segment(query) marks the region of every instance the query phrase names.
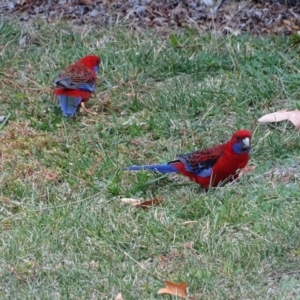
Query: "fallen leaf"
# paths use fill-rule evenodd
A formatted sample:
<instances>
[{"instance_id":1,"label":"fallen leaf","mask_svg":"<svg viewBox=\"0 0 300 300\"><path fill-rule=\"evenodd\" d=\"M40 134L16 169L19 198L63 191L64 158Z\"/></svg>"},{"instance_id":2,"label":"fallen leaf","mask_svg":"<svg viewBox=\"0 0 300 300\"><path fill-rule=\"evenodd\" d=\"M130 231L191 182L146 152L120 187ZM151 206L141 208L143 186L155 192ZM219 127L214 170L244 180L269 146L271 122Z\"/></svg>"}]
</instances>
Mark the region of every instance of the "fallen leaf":
<instances>
[{"instance_id":1,"label":"fallen leaf","mask_svg":"<svg viewBox=\"0 0 300 300\"><path fill-rule=\"evenodd\" d=\"M238 178L241 178L242 176L252 172L256 167L254 166L247 166L243 168L240 172L238 176Z\"/></svg>"},{"instance_id":2,"label":"fallen leaf","mask_svg":"<svg viewBox=\"0 0 300 300\"><path fill-rule=\"evenodd\" d=\"M94 4L92 0L80 0L79 3L83 5L93 5Z\"/></svg>"},{"instance_id":3,"label":"fallen leaf","mask_svg":"<svg viewBox=\"0 0 300 300\"><path fill-rule=\"evenodd\" d=\"M150 206L155 206L165 201L163 200L165 199L156 197L154 198L153 199L138 203L136 206L140 207L144 209L148 208Z\"/></svg>"},{"instance_id":4,"label":"fallen leaf","mask_svg":"<svg viewBox=\"0 0 300 300\"><path fill-rule=\"evenodd\" d=\"M146 209L150 206L154 206L166 201L162 198L155 197L155 198L149 200L143 201L137 199L129 198L122 198L121 201L122 202L126 204L131 204L131 205L145 209Z\"/></svg>"},{"instance_id":5,"label":"fallen leaf","mask_svg":"<svg viewBox=\"0 0 300 300\"><path fill-rule=\"evenodd\" d=\"M267 114L262 117L258 120L261 123L266 123L277 122L285 120L288 120L294 124L296 128L296 130L299 130L300 128L300 111L298 110L288 111L285 109L273 113Z\"/></svg>"},{"instance_id":6,"label":"fallen leaf","mask_svg":"<svg viewBox=\"0 0 300 300\"><path fill-rule=\"evenodd\" d=\"M103 5L109 5L113 4L114 0L104 0L102 1Z\"/></svg>"},{"instance_id":7,"label":"fallen leaf","mask_svg":"<svg viewBox=\"0 0 300 300\"><path fill-rule=\"evenodd\" d=\"M136 199L128 198L122 198L121 201L122 202L125 204L129 204L136 205L139 203L140 203L140 201Z\"/></svg>"},{"instance_id":8,"label":"fallen leaf","mask_svg":"<svg viewBox=\"0 0 300 300\"><path fill-rule=\"evenodd\" d=\"M123 300L122 294L120 293L116 296L115 300Z\"/></svg>"},{"instance_id":9,"label":"fallen leaf","mask_svg":"<svg viewBox=\"0 0 300 300\"><path fill-rule=\"evenodd\" d=\"M187 283L185 282L183 282L179 284L167 281L164 282L166 286L165 288L158 289L160 290L156 293L159 294L168 294L176 296L182 298L186 298L187 296Z\"/></svg>"}]
</instances>

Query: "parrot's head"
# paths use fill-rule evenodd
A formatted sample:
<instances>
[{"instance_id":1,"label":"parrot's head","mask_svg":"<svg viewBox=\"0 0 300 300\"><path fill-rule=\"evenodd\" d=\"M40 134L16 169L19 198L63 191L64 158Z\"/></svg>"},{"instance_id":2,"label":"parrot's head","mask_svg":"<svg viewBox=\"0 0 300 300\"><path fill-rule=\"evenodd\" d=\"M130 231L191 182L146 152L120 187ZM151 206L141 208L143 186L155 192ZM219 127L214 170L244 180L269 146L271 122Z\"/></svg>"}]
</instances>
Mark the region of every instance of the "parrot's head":
<instances>
[{"instance_id":1,"label":"parrot's head","mask_svg":"<svg viewBox=\"0 0 300 300\"><path fill-rule=\"evenodd\" d=\"M251 139L252 135L250 131L246 130L237 130L232 136L230 142L232 144L232 148L235 154L249 153L251 149Z\"/></svg>"},{"instance_id":2,"label":"parrot's head","mask_svg":"<svg viewBox=\"0 0 300 300\"><path fill-rule=\"evenodd\" d=\"M85 66L92 70L96 73L98 71L101 61L100 57L99 57L95 55L88 55L79 60L79 62L83 63Z\"/></svg>"}]
</instances>

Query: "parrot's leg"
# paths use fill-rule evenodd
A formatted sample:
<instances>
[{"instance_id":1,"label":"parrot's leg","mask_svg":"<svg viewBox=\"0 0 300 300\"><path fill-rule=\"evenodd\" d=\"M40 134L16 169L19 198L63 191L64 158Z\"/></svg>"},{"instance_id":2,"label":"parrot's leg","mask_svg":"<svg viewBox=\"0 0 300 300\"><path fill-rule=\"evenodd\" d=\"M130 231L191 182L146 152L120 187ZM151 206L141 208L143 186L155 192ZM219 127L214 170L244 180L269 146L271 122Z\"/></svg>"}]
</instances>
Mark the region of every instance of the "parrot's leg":
<instances>
[{"instance_id":1,"label":"parrot's leg","mask_svg":"<svg viewBox=\"0 0 300 300\"><path fill-rule=\"evenodd\" d=\"M93 115L97 115L97 113L88 109L85 107L85 104L82 100L81 105L81 107L85 112Z\"/></svg>"}]
</instances>

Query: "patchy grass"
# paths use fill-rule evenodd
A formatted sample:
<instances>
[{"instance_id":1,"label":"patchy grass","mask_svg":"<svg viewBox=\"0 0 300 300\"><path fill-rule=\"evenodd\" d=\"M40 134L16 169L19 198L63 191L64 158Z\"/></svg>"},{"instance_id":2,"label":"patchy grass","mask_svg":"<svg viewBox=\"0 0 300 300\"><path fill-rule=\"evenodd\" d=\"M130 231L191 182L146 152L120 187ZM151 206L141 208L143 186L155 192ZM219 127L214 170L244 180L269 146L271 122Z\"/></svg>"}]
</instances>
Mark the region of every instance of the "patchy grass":
<instances>
[{"instance_id":1,"label":"patchy grass","mask_svg":"<svg viewBox=\"0 0 300 300\"><path fill-rule=\"evenodd\" d=\"M296 47L290 49L289 39L277 37L268 38L199 36L195 30L161 36L150 32L135 32L122 28L75 28L63 23L45 25L41 21L30 24L1 23L0 32L0 115L11 114L8 124L1 130L0 217L0 289L3 299L113 299L120 291L125 299L165 299L155 294L165 280L187 282L192 296L205 299L291 299L299 296L300 216L299 163L300 137L291 125L286 123L258 126L257 119L263 114L282 108L294 109L299 99L300 64ZM257 170L235 183L200 194L197 186L178 176L158 176L149 172L123 172L121 168L133 164L165 162L174 158L176 154L210 146L228 139L233 131L244 127L254 132L251 163ZM56 99L52 98L53 79L63 67L89 53L99 54L103 60L96 94L88 103L88 107L96 111L97 117L79 113L75 120L62 118ZM145 210L122 205L119 198L128 197L149 199L155 196L167 199L162 205Z\"/></svg>"}]
</instances>

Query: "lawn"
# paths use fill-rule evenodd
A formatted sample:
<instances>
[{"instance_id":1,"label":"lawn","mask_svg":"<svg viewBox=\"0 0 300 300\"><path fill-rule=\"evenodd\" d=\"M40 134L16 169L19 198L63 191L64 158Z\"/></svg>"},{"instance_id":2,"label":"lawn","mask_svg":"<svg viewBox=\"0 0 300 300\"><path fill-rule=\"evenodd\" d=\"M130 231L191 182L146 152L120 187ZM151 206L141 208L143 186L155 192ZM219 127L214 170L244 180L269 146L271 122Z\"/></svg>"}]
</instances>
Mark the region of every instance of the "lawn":
<instances>
[{"instance_id":1,"label":"lawn","mask_svg":"<svg viewBox=\"0 0 300 300\"><path fill-rule=\"evenodd\" d=\"M171 32L132 31L120 26L106 28L72 27L66 23L49 24L37 21L28 24L1 23L0 31L0 115L10 115L9 122L0 131L1 170L0 177L0 299L114 299L120 291L125 299L177 299L157 294L165 280L188 283L190 295L197 299L300 299L300 196L299 183L300 137L291 124L285 122L260 126L257 121L262 115L282 108L293 109L299 106L300 63L299 58L300 45L293 46L289 37L218 36L201 34L194 28L183 33ZM123 167L135 164L163 163L174 159L177 154L211 146L226 141L234 131L243 128L253 131L253 146L250 164L256 167L253 172L242 177L240 181L204 192L195 184L178 175L163 176L148 172L124 172ZM86 105L98 115L80 112L75 119L63 119L57 100L52 96L53 80L62 68L89 53L100 55L102 60L96 93ZM121 203L121 198L150 199L156 197L166 199L163 203L145 210Z\"/></svg>"}]
</instances>

